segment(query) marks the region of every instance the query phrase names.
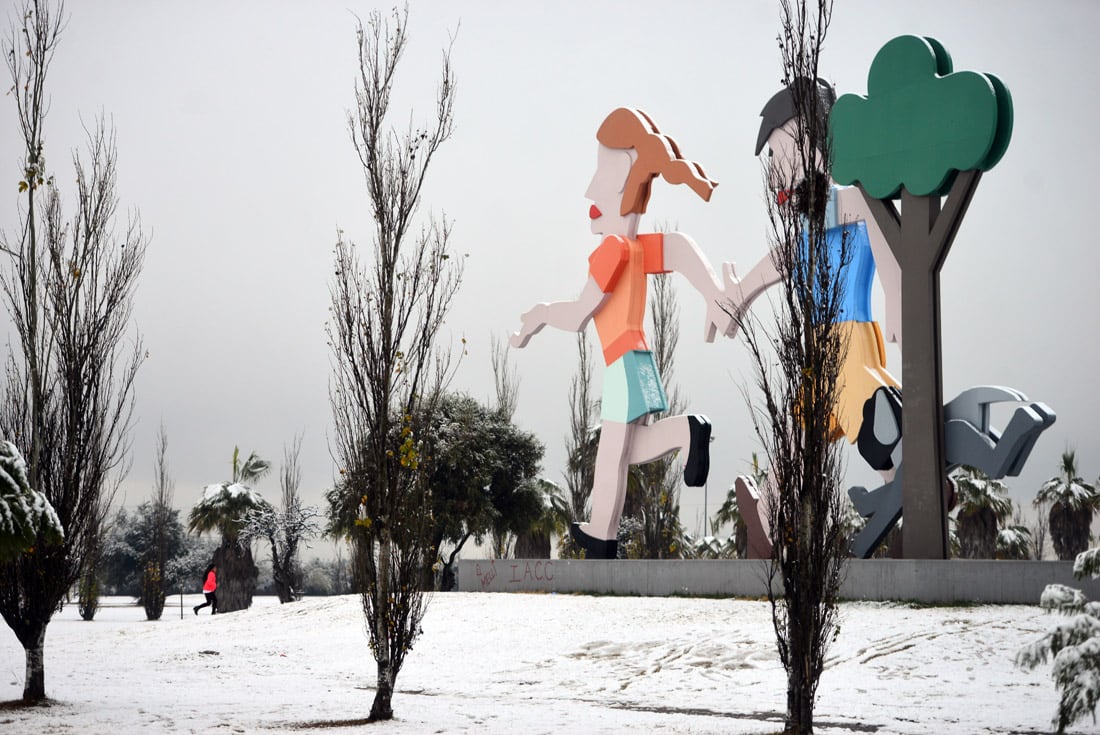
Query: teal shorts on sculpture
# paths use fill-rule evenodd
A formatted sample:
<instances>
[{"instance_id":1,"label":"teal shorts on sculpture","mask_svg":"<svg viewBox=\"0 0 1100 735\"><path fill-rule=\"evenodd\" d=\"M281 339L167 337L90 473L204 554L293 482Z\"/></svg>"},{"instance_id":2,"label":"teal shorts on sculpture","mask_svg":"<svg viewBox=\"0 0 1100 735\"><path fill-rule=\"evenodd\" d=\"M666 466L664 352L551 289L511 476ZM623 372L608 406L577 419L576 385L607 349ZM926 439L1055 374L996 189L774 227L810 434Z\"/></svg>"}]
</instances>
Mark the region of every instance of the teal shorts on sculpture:
<instances>
[{"instance_id":1,"label":"teal shorts on sculpture","mask_svg":"<svg viewBox=\"0 0 1100 735\"><path fill-rule=\"evenodd\" d=\"M630 351L607 367L604 378L601 414L603 420L628 423L644 415L668 410L667 398L651 352L647 351Z\"/></svg>"}]
</instances>

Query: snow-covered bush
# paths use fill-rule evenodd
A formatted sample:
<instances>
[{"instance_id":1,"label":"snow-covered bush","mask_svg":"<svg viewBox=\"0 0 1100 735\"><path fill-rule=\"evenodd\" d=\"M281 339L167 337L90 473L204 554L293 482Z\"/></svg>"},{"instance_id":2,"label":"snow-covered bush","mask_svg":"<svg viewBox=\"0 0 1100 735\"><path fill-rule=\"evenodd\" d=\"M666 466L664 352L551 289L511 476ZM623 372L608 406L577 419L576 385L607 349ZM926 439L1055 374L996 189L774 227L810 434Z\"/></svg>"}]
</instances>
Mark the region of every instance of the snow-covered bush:
<instances>
[{"instance_id":1,"label":"snow-covered bush","mask_svg":"<svg viewBox=\"0 0 1100 735\"><path fill-rule=\"evenodd\" d=\"M1062 694L1054 724L1061 735L1068 726L1090 714L1096 722L1095 710L1100 698L1100 602L1090 602L1080 590L1062 585L1054 584L1046 587L1041 597L1040 606L1049 612L1056 612L1064 616L1051 631L1034 643L1020 649L1016 658L1017 665L1031 669L1046 662L1049 657L1053 657L1052 677ZM1100 577L1100 547L1094 547L1077 555L1073 572L1078 579L1090 574L1094 578Z\"/></svg>"},{"instance_id":2,"label":"snow-covered bush","mask_svg":"<svg viewBox=\"0 0 1100 735\"><path fill-rule=\"evenodd\" d=\"M33 547L40 530L48 542L59 542L63 537L62 525L54 509L45 496L29 486L26 462L16 446L8 441L1 441L0 446L0 560L15 557Z\"/></svg>"}]
</instances>

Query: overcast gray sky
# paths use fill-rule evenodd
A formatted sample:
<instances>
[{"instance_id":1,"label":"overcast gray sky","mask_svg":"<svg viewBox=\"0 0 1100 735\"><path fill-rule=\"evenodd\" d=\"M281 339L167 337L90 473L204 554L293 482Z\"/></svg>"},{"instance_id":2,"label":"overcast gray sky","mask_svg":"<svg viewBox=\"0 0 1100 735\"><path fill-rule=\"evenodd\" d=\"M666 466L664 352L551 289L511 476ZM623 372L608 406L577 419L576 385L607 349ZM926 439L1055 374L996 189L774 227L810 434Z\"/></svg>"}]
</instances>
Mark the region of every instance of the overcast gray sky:
<instances>
[{"instance_id":1,"label":"overcast gray sky","mask_svg":"<svg viewBox=\"0 0 1100 735\"><path fill-rule=\"evenodd\" d=\"M72 193L69 151L83 142L82 127L103 111L117 129L123 206L137 208L152 239L134 313L150 355L138 382L132 470L124 486L127 506L150 495L156 426L166 423L177 506L189 509L207 483L228 479L234 444L279 463L285 445L302 432L303 495L318 504L334 473L329 453L328 356L324 329L336 228L366 246L370 235L365 187L345 125L356 73L354 23L378 5L347 2L213 2L165 3L70 0L68 24L48 79L52 105L46 129L47 160L67 193ZM759 165L753 154L760 108L779 85L778 10L774 1L504 3L413 0L410 11L411 42L397 81L393 122L401 127L430 114L441 54L458 28L452 56L458 81L457 133L439 152L425 192L425 206L455 220L454 246L468 256L466 279L448 324L454 342L468 341L455 386L485 400L491 397L490 336L510 333L533 301L572 298L585 280L587 254L594 248L584 195L596 158L595 128L614 106L641 107L721 184L707 204L684 188L656 182L643 230L667 222L692 235L714 263L734 259L744 270L764 255L766 225ZM866 73L878 48L905 32L937 37L953 56L956 68L995 73L1009 86L1016 107L1013 140L1002 162L984 177L942 272L944 381L947 398L977 383L1010 385L1055 408L1059 422L1042 436L1022 477L1008 480L1014 498L1030 501L1041 482L1056 473L1063 448L1077 447L1081 473L1092 481L1100 471L1096 374L1098 310L1094 172L1100 171L1100 148L1096 136L1099 3L843 0L837 4L821 68L841 92L866 93ZM743 343L702 341L703 306L681 279L682 332L675 376L692 411L709 414L717 437L707 500L710 514L757 447L741 389L752 378ZM546 330L512 358L522 381L516 421L546 443L545 477L561 482L568 418L567 391L576 360L572 335ZM15 228L19 153L13 101L0 98L0 183L0 228ZM680 504L689 531L700 528L705 490L685 488ZM852 450L848 476L852 482L875 482ZM899 353L891 347L887 365L901 379ZM275 472L256 489L276 497ZM9 18L18 4L4 0Z\"/></svg>"}]
</instances>

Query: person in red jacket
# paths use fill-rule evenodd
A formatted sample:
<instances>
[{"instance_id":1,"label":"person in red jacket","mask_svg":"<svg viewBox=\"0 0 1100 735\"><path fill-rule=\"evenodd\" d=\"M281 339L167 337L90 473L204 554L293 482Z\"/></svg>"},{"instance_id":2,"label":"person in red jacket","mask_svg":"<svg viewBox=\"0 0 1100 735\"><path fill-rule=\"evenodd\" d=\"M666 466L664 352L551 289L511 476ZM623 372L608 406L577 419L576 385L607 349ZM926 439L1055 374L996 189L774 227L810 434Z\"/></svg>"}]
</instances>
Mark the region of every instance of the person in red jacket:
<instances>
[{"instance_id":1,"label":"person in red jacket","mask_svg":"<svg viewBox=\"0 0 1100 735\"><path fill-rule=\"evenodd\" d=\"M193 608L195 614L198 615L199 610L204 607L211 606L212 614L216 614L217 610L217 605L216 590L217 586L216 571L216 565L212 564L206 569L203 591L205 595L206 602Z\"/></svg>"}]
</instances>

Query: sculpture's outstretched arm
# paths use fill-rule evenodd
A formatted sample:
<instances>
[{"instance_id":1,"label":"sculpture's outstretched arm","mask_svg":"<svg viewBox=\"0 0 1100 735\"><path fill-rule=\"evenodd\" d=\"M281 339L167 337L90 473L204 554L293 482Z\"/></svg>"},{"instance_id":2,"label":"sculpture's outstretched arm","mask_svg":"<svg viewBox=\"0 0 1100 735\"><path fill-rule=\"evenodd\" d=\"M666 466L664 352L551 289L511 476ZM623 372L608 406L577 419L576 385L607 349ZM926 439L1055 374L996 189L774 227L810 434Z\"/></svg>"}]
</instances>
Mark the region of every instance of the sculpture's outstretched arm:
<instances>
[{"instance_id":1,"label":"sculpture's outstretched arm","mask_svg":"<svg viewBox=\"0 0 1100 735\"><path fill-rule=\"evenodd\" d=\"M517 348L525 347L531 338L547 325L565 331L579 332L585 328L592 317L599 309L610 295L603 292L595 281L590 277L576 300L537 304L521 316L522 325L519 331L511 335L510 340L511 345Z\"/></svg>"},{"instance_id":2,"label":"sculpture's outstretched arm","mask_svg":"<svg viewBox=\"0 0 1100 735\"><path fill-rule=\"evenodd\" d=\"M718 333L731 337L735 336L737 329L736 320L741 313L738 287L732 262L723 264L723 277L720 281L707 259L693 239L682 233L674 232L664 234L664 268L682 273L703 298L707 306L704 339L710 343ZM750 275L763 283L769 276L758 267ZM759 287L760 292L767 287L768 283Z\"/></svg>"},{"instance_id":3,"label":"sculpture's outstretched arm","mask_svg":"<svg viewBox=\"0 0 1100 735\"><path fill-rule=\"evenodd\" d=\"M732 261L723 264L725 287L725 306L732 314L732 326L726 333L731 338L735 336L740 323L754 301L768 289L782 280L782 276L775 262L773 255L770 251L742 278L737 278L736 267Z\"/></svg>"}]
</instances>

